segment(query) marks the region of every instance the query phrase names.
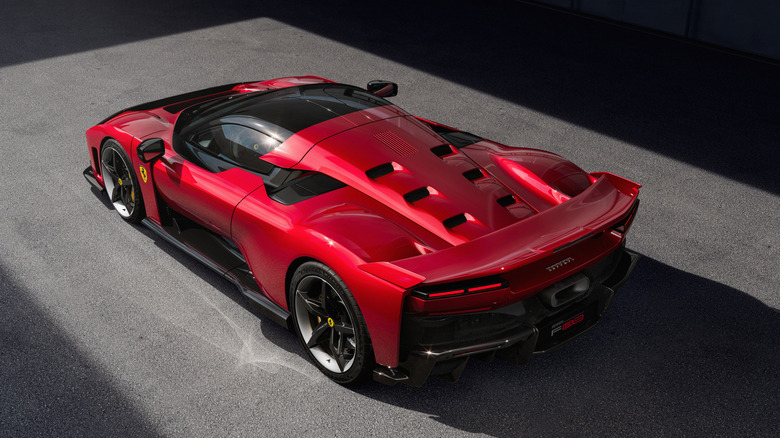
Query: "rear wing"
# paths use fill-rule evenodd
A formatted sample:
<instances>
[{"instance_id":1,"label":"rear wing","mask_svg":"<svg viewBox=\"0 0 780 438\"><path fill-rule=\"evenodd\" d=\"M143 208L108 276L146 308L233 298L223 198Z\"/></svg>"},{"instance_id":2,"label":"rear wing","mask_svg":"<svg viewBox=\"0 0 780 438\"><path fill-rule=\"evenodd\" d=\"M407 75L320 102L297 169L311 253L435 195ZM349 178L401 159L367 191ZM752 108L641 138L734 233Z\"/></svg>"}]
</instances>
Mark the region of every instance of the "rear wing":
<instances>
[{"instance_id":1,"label":"rear wing","mask_svg":"<svg viewBox=\"0 0 780 438\"><path fill-rule=\"evenodd\" d=\"M608 173L593 173L598 180L578 196L517 223L474 240L441 251L391 262L396 266L425 278L425 283L430 284L471 279L481 277L501 274L552 256L592 236L596 236L625 220L633 214L640 185L624 178Z\"/></svg>"}]
</instances>

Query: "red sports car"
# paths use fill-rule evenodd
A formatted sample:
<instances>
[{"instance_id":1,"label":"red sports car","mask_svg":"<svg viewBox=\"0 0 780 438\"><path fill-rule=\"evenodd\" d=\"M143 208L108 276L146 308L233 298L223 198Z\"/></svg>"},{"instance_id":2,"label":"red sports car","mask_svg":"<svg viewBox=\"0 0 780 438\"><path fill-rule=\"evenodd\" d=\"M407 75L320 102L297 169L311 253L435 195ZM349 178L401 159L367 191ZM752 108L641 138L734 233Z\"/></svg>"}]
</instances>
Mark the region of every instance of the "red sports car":
<instances>
[{"instance_id":1,"label":"red sports car","mask_svg":"<svg viewBox=\"0 0 780 438\"><path fill-rule=\"evenodd\" d=\"M396 83L372 80L365 89L308 76L225 85L131 107L108 118L86 132L90 164L83 174L98 191L105 190L117 212L128 221L141 223L236 284L270 318L295 330L315 365L337 383L350 384L371 375L381 383L421 385L432 374L456 381L470 357L502 358L523 364L534 354L561 346L596 325L639 257L625 248L625 237L638 208L638 184L610 173L588 173L558 155L540 150L511 147L414 116L384 99L397 93Z\"/></svg>"}]
</instances>

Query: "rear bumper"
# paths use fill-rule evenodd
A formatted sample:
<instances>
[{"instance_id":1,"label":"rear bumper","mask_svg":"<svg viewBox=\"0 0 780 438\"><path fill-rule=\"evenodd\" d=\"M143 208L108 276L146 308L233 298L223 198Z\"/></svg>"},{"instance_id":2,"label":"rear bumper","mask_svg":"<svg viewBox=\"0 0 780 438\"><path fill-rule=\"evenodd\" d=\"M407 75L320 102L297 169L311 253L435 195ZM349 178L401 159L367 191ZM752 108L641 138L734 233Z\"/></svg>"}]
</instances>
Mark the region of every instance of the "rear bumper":
<instances>
[{"instance_id":1,"label":"rear bumper","mask_svg":"<svg viewBox=\"0 0 780 438\"><path fill-rule=\"evenodd\" d=\"M374 372L374 379L385 384L405 383L414 386L420 386L432 375L438 375L453 382L459 378L469 358L475 356L488 360L497 357L516 363L527 363L535 353L546 352L567 344L593 327L599 322L610 304L615 292L630 276L640 256L630 251L621 248L604 260L604 265L594 267L582 273L594 280L587 295L575 302L556 308L545 306L537 296L493 311L431 317L416 317L412 315L404 315L402 334L401 359L398 368L378 367Z\"/></svg>"}]
</instances>

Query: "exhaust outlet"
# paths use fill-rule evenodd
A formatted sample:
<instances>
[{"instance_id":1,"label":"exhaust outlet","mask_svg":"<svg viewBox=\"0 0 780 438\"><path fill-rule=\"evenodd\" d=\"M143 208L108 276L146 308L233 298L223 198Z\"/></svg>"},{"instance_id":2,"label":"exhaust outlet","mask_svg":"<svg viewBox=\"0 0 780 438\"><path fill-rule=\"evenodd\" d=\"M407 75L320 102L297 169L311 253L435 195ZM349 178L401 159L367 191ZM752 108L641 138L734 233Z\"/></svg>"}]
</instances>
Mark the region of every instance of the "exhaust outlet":
<instances>
[{"instance_id":1,"label":"exhaust outlet","mask_svg":"<svg viewBox=\"0 0 780 438\"><path fill-rule=\"evenodd\" d=\"M537 295L544 305L553 308L562 306L583 296L588 292L590 285L590 281L588 277L580 273L567 278L544 289Z\"/></svg>"}]
</instances>

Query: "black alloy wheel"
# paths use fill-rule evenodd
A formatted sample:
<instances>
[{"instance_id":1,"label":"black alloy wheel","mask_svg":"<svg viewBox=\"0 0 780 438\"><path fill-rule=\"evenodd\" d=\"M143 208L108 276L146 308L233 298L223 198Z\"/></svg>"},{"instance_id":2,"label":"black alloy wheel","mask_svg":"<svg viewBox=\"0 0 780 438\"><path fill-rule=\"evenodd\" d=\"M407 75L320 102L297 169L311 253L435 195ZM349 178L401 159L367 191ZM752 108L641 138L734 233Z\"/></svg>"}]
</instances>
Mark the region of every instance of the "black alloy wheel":
<instances>
[{"instance_id":1,"label":"black alloy wheel","mask_svg":"<svg viewBox=\"0 0 780 438\"><path fill-rule=\"evenodd\" d=\"M291 283L290 300L295 329L309 355L317 367L332 380L342 384L351 384L362 380L370 373L373 362L373 354L367 329L361 313L353 297L341 279L329 267L317 262L307 262L298 268Z\"/></svg>"},{"instance_id":2,"label":"black alloy wheel","mask_svg":"<svg viewBox=\"0 0 780 438\"><path fill-rule=\"evenodd\" d=\"M141 191L130 161L122 147L114 139L109 139L104 143L101 153L101 173L110 201L119 215L124 219L133 223L139 222L144 217L144 206Z\"/></svg>"}]
</instances>

